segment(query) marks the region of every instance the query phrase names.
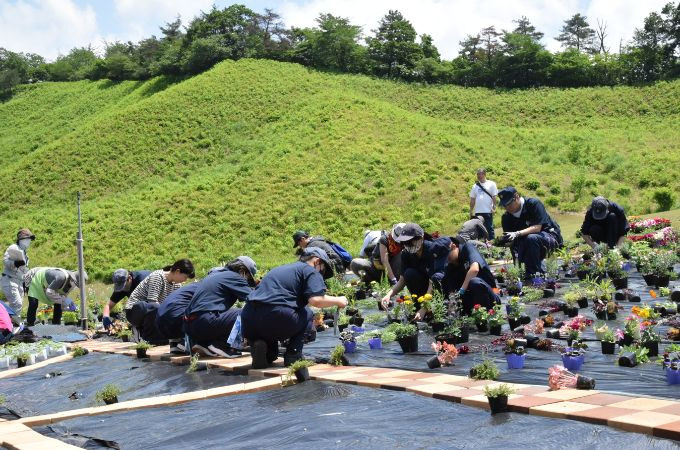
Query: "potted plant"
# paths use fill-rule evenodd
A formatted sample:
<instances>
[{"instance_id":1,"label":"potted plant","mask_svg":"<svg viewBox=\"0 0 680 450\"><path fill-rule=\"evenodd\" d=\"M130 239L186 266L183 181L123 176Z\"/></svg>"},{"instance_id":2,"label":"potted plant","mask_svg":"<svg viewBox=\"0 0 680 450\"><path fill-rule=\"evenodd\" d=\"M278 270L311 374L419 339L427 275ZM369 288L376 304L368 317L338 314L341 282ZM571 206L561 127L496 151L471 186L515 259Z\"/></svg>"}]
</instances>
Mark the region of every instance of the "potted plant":
<instances>
[{"instance_id":1,"label":"potted plant","mask_svg":"<svg viewBox=\"0 0 680 450\"><path fill-rule=\"evenodd\" d=\"M468 342L469 338L469 332L466 320L461 319L456 321L455 321L450 325L445 328L441 333L435 336L436 341L442 341L446 342L450 344L459 344Z\"/></svg>"},{"instance_id":2,"label":"potted plant","mask_svg":"<svg viewBox=\"0 0 680 450\"><path fill-rule=\"evenodd\" d=\"M578 315L579 301L582 297L582 291L578 285L573 285L564 295L565 305L563 309L564 313L569 317L574 317Z\"/></svg>"},{"instance_id":3,"label":"potted plant","mask_svg":"<svg viewBox=\"0 0 680 450\"><path fill-rule=\"evenodd\" d=\"M30 359L31 355L27 352L21 352L17 354L16 355L17 363L17 367L20 368L25 367Z\"/></svg>"},{"instance_id":4,"label":"potted plant","mask_svg":"<svg viewBox=\"0 0 680 450\"><path fill-rule=\"evenodd\" d=\"M350 317L342 312L338 314L338 330L341 332L345 330L349 325Z\"/></svg>"},{"instance_id":5,"label":"potted plant","mask_svg":"<svg viewBox=\"0 0 680 450\"><path fill-rule=\"evenodd\" d=\"M651 268L656 278L654 284L658 287L668 287L670 279L674 275L673 266L677 260L677 256L671 251L659 249L655 249L651 256Z\"/></svg>"},{"instance_id":6,"label":"potted plant","mask_svg":"<svg viewBox=\"0 0 680 450\"><path fill-rule=\"evenodd\" d=\"M452 364L454 359L458 356L458 351L455 345L444 342L438 342L436 341L431 344L436 354L427 360L427 364L430 369L441 367L442 365L447 366Z\"/></svg>"},{"instance_id":7,"label":"potted plant","mask_svg":"<svg viewBox=\"0 0 680 450\"><path fill-rule=\"evenodd\" d=\"M350 364L345 356L345 349L343 345L336 345L331 352L329 360L329 364L336 366L346 366Z\"/></svg>"},{"instance_id":8,"label":"potted plant","mask_svg":"<svg viewBox=\"0 0 680 450\"><path fill-rule=\"evenodd\" d=\"M356 350L356 337L354 332L350 330L345 330L340 333L339 338L344 348L344 352L347 354L354 353Z\"/></svg>"},{"instance_id":9,"label":"potted plant","mask_svg":"<svg viewBox=\"0 0 680 450\"><path fill-rule=\"evenodd\" d=\"M640 340L640 328L638 320L633 316L629 316L626 320L624 328L621 339L619 343L620 346L629 346L635 341Z\"/></svg>"},{"instance_id":10,"label":"potted plant","mask_svg":"<svg viewBox=\"0 0 680 450\"><path fill-rule=\"evenodd\" d=\"M616 290L625 289L628 287L628 273L623 269L624 261L622 255L616 248L607 252L606 259L606 267L607 273L612 282L613 285Z\"/></svg>"},{"instance_id":11,"label":"potted plant","mask_svg":"<svg viewBox=\"0 0 680 450\"><path fill-rule=\"evenodd\" d=\"M484 393L488 400L491 414L494 414L507 411L508 396L516 391L508 385L503 383L495 387L484 386Z\"/></svg>"},{"instance_id":12,"label":"potted plant","mask_svg":"<svg viewBox=\"0 0 680 450\"><path fill-rule=\"evenodd\" d=\"M440 292L435 290L434 294L429 302L429 308L431 312L432 316L432 320L431 325L433 333L438 334L446 328L446 322L447 314L446 307L443 296Z\"/></svg>"},{"instance_id":13,"label":"potted plant","mask_svg":"<svg viewBox=\"0 0 680 450\"><path fill-rule=\"evenodd\" d=\"M127 329L123 329L117 333L117 337L121 339L123 343L124 342L129 342L130 338L131 338L132 334L131 330Z\"/></svg>"},{"instance_id":14,"label":"potted plant","mask_svg":"<svg viewBox=\"0 0 680 450\"><path fill-rule=\"evenodd\" d=\"M78 316L76 312L72 311L65 311L62 316L62 319L64 323L64 325L78 325Z\"/></svg>"},{"instance_id":15,"label":"potted plant","mask_svg":"<svg viewBox=\"0 0 680 450\"><path fill-rule=\"evenodd\" d=\"M501 311L501 305L497 303L493 308L488 310L488 323L491 336L492 335L500 336L502 331L502 326L504 322L505 324L505 319Z\"/></svg>"},{"instance_id":16,"label":"potted plant","mask_svg":"<svg viewBox=\"0 0 680 450\"><path fill-rule=\"evenodd\" d=\"M524 304L522 304L520 298L516 296L511 297L506 306L507 316L508 322L511 330L513 330L524 323L530 323L530 318L524 314L525 308Z\"/></svg>"},{"instance_id":17,"label":"potted plant","mask_svg":"<svg viewBox=\"0 0 680 450\"><path fill-rule=\"evenodd\" d=\"M640 364L644 363L648 361L648 349L637 345L631 345L627 346L624 346L620 349L619 354L618 365L622 367L634 367Z\"/></svg>"},{"instance_id":18,"label":"potted plant","mask_svg":"<svg viewBox=\"0 0 680 450\"><path fill-rule=\"evenodd\" d=\"M147 357L147 350L152 346L147 342L143 340L142 340L134 346L135 350L136 350L137 358L141 359Z\"/></svg>"},{"instance_id":19,"label":"potted plant","mask_svg":"<svg viewBox=\"0 0 680 450\"><path fill-rule=\"evenodd\" d=\"M77 346L72 347L71 351L73 355L73 357L77 357L84 356L88 354L88 350L80 346L76 345Z\"/></svg>"},{"instance_id":20,"label":"potted plant","mask_svg":"<svg viewBox=\"0 0 680 450\"><path fill-rule=\"evenodd\" d=\"M524 270L521 266L517 265L510 265L506 270L505 274L506 288L509 295L515 296L520 294L522 290L522 281L524 274Z\"/></svg>"},{"instance_id":21,"label":"potted plant","mask_svg":"<svg viewBox=\"0 0 680 450\"><path fill-rule=\"evenodd\" d=\"M584 356L582 350L570 347L567 347L561 356L562 358L563 366L568 370L574 372L578 371L581 367L584 362Z\"/></svg>"},{"instance_id":22,"label":"potted plant","mask_svg":"<svg viewBox=\"0 0 680 450\"><path fill-rule=\"evenodd\" d=\"M667 382L669 385L680 384L680 360L676 359L677 360L669 361L668 365L665 369L666 372Z\"/></svg>"},{"instance_id":23,"label":"potted plant","mask_svg":"<svg viewBox=\"0 0 680 450\"><path fill-rule=\"evenodd\" d=\"M526 355L524 346L512 345L506 345L505 352L508 369L523 369Z\"/></svg>"},{"instance_id":24,"label":"potted plant","mask_svg":"<svg viewBox=\"0 0 680 450\"><path fill-rule=\"evenodd\" d=\"M102 401L108 405L113 404L118 402L118 396L121 392L120 388L114 384L106 384L102 390L98 391L95 395L95 401L99 402Z\"/></svg>"},{"instance_id":25,"label":"potted plant","mask_svg":"<svg viewBox=\"0 0 680 450\"><path fill-rule=\"evenodd\" d=\"M488 330L488 326L487 322L488 318L488 311L479 304L475 304L472 311L471 316L479 332L484 332Z\"/></svg>"},{"instance_id":26,"label":"potted plant","mask_svg":"<svg viewBox=\"0 0 680 450\"><path fill-rule=\"evenodd\" d=\"M313 360L299 359L289 366L288 373L288 378L291 379L294 375L298 382L303 382L309 380L310 376L308 368L314 364Z\"/></svg>"},{"instance_id":27,"label":"potted plant","mask_svg":"<svg viewBox=\"0 0 680 450\"><path fill-rule=\"evenodd\" d=\"M493 361L489 359L485 359L480 363L475 365L470 369L469 373L469 377L476 380L496 380L500 374L500 371Z\"/></svg>"},{"instance_id":28,"label":"potted plant","mask_svg":"<svg viewBox=\"0 0 680 450\"><path fill-rule=\"evenodd\" d=\"M658 356L658 346L661 339L659 335L655 330L651 322L645 321L641 326L640 338L640 342L641 346L647 349L649 357L653 357Z\"/></svg>"},{"instance_id":29,"label":"potted plant","mask_svg":"<svg viewBox=\"0 0 680 450\"><path fill-rule=\"evenodd\" d=\"M382 349L382 332L379 330L375 330L368 333L368 344L370 349L373 350L378 349Z\"/></svg>"},{"instance_id":30,"label":"potted plant","mask_svg":"<svg viewBox=\"0 0 680 450\"><path fill-rule=\"evenodd\" d=\"M615 348L615 336L614 331L608 328L602 333L601 344L602 354L614 354Z\"/></svg>"},{"instance_id":31,"label":"potted plant","mask_svg":"<svg viewBox=\"0 0 680 450\"><path fill-rule=\"evenodd\" d=\"M418 328L413 324L395 324L393 330L396 336L396 338L404 353L418 352Z\"/></svg>"}]
</instances>

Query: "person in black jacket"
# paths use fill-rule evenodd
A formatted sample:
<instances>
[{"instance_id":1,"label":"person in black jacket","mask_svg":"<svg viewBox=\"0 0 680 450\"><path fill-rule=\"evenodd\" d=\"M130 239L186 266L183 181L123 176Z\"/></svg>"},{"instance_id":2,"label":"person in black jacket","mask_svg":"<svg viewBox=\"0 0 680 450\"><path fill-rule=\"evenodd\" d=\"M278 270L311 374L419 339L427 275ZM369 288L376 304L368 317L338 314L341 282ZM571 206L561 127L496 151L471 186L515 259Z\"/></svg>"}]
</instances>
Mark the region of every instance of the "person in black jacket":
<instances>
[{"instance_id":1,"label":"person in black jacket","mask_svg":"<svg viewBox=\"0 0 680 450\"><path fill-rule=\"evenodd\" d=\"M346 267L341 257L335 252L326 239L322 236L310 236L308 232L300 230L293 233L294 248L299 246L299 251L301 254L303 250L309 247L312 248L316 247L322 249L328 256L333 266L331 269L335 271L336 274L341 274L345 272Z\"/></svg>"},{"instance_id":2,"label":"person in black jacket","mask_svg":"<svg viewBox=\"0 0 680 450\"><path fill-rule=\"evenodd\" d=\"M581 229L582 237L587 244L594 248L600 243L606 243L610 249L624 244L626 234L629 230L629 224L623 208L619 205L601 196L593 198L591 206L586 213Z\"/></svg>"},{"instance_id":3,"label":"person in black jacket","mask_svg":"<svg viewBox=\"0 0 680 450\"><path fill-rule=\"evenodd\" d=\"M542 202L535 198L522 198L513 186L509 186L499 192L500 204L506 211L502 217L502 225L505 240L511 243L511 250L521 264L525 265L525 276L528 280L535 275L544 273L541 262L549 252L561 246L563 242L559 225L549 216Z\"/></svg>"}]
</instances>

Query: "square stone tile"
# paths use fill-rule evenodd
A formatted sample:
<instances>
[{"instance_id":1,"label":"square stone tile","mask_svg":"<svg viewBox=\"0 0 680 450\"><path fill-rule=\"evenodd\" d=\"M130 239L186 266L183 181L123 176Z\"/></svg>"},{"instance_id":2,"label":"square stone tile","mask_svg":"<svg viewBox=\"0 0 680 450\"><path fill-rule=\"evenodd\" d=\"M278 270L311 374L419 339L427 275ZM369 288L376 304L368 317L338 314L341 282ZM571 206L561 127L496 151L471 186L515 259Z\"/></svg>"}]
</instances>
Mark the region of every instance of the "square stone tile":
<instances>
[{"instance_id":1,"label":"square stone tile","mask_svg":"<svg viewBox=\"0 0 680 450\"><path fill-rule=\"evenodd\" d=\"M440 374L436 375L433 375L417 379L419 382L428 383L450 383L463 382L468 379L467 377L445 374Z\"/></svg>"},{"instance_id":2,"label":"square stone tile","mask_svg":"<svg viewBox=\"0 0 680 450\"><path fill-rule=\"evenodd\" d=\"M544 405L558 402L561 400L552 399L543 397L539 397L531 395L522 395L520 394L513 398L508 400L509 409L512 411L517 412L528 414L531 407Z\"/></svg>"},{"instance_id":3,"label":"square stone tile","mask_svg":"<svg viewBox=\"0 0 680 450\"><path fill-rule=\"evenodd\" d=\"M368 377L364 380L357 381L358 385L367 387L380 388L382 384L386 384L391 382L395 382L404 381L403 379L395 378L382 378L378 377L374 378Z\"/></svg>"},{"instance_id":4,"label":"square stone tile","mask_svg":"<svg viewBox=\"0 0 680 450\"><path fill-rule=\"evenodd\" d=\"M598 406L568 401L563 401L537 406L529 408L529 414L555 418L566 418L568 415L591 409L598 408Z\"/></svg>"},{"instance_id":5,"label":"square stone tile","mask_svg":"<svg viewBox=\"0 0 680 450\"><path fill-rule=\"evenodd\" d=\"M672 422L667 424L661 425L654 427L653 431L653 435L662 438L675 440L680 442L680 421Z\"/></svg>"},{"instance_id":6,"label":"square stone tile","mask_svg":"<svg viewBox=\"0 0 680 450\"><path fill-rule=\"evenodd\" d=\"M486 396L478 394L479 395L474 395L461 398L461 403L465 405L470 406L481 408L489 410L488 400ZM510 395L509 398L510 400Z\"/></svg>"},{"instance_id":7,"label":"square stone tile","mask_svg":"<svg viewBox=\"0 0 680 450\"><path fill-rule=\"evenodd\" d=\"M640 411L635 413L614 418L608 420L608 425L614 427L622 429L626 431L649 434L653 434L653 430L657 427L675 422L677 422L677 416L669 414L661 413L650 411Z\"/></svg>"},{"instance_id":8,"label":"square stone tile","mask_svg":"<svg viewBox=\"0 0 680 450\"><path fill-rule=\"evenodd\" d=\"M432 397L434 393L438 393L450 391L460 390L448 384L437 384L432 383L428 384L413 385L406 388L406 392L413 392L417 394L429 397ZM471 394L474 395L474 393Z\"/></svg>"},{"instance_id":9,"label":"square stone tile","mask_svg":"<svg viewBox=\"0 0 680 450\"><path fill-rule=\"evenodd\" d=\"M391 377L395 377L415 380L423 378L428 378L433 376L433 374L419 372L409 371L397 371L400 373L396 373L390 374Z\"/></svg>"},{"instance_id":10,"label":"square stone tile","mask_svg":"<svg viewBox=\"0 0 680 450\"><path fill-rule=\"evenodd\" d=\"M530 387L519 388L517 392L516 393L520 395L531 396L535 395L536 394L549 392L549 388L546 386L528 386Z\"/></svg>"},{"instance_id":11,"label":"square stone tile","mask_svg":"<svg viewBox=\"0 0 680 450\"><path fill-rule=\"evenodd\" d=\"M471 390L483 391L486 387L493 388L500 386L502 384L504 384L510 387L510 388L518 390L522 388L523 385L506 382L503 382L495 381L485 385L479 385L470 387Z\"/></svg>"},{"instance_id":12,"label":"square stone tile","mask_svg":"<svg viewBox=\"0 0 680 450\"><path fill-rule=\"evenodd\" d=\"M488 385L489 384L497 383L496 381L488 380L475 380L468 378L459 381L449 382L446 383L454 385L470 389L469 388Z\"/></svg>"},{"instance_id":13,"label":"square stone tile","mask_svg":"<svg viewBox=\"0 0 680 450\"><path fill-rule=\"evenodd\" d=\"M458 389L457 390L455 386L451 386L452 390L432 393L432 397L436 399L444 400L459 403L461 403L462 398L474 396L478 395L478 391L471 390L467 389Z\"/></svg>"},{"instance_id":14,"label":"square stone tile","mask_svg":"<svg viewBox=\"0 0 680 450\"><path fill-rule=\"evenodd\" d=\"M655 412L658 412L670 414L675 414L673 415L679 416L678 419L679 421L680 419L680 403L676 402L674 404L652 410Z\"/></svg>"},{"instance_id":15,"label":"square stone tile","mask_svg":"<svg viewBox=\"0 0 680 450\"><path fill-rule=\"evenodd\" d=\"M630 398L627 400L610 404L609 406L636 410L641 411L647 411L654 410L665 407L675 405L676 403L672 401L650 398L639 397L637 398Z\"/></svg>"},{"instance_id":16,"label":"square stone tile","mask_svg":"<svg viewBox=\"0 0 680 450\"><path fill-rule=\"evenodd\" d=\"M579 390L573 389L559 389L559 390L536 394L535 395L540 397L551 398L559 400L572 400L580 398L589 396L600 392L598 391Z\"/></svg>"},{"instance_id":17,"label":"square stone tile","mask_svg":"<svg viewBox=\"0 0 680 450\"><path fill-rule=\"evenodd\" d=\"M610 419L637 412L634 410L605 406L596 406L595 408L578 412L573 414L568 414L566 418L570 419L577 420L589 423L601 425L607 425L609 419Z\"/></svg>"},{"instance_id":18,"label":"square stone tile","mask_svg":"<svg viewBox=\"0 0 680 450\"><path fill-rule=\"evenodd\" d=\"M631 396L626 396L618 395L603 393L599 393L588 396L578 398L578 403L594 404L592 405L606 406L631 399Z\"/></svg>"},{"instance_id":19,"label":"square stone tile","mask_svg":"<svg viewBox=\"0 0 680 450\"><path fill-rule=\"evenodd\" d=\"M418 384L418 381L410 380L400 380L396 379L390 382L381 384L381 388L391 390L404 391L408 388Z\"/></svg>"}]
</instances>

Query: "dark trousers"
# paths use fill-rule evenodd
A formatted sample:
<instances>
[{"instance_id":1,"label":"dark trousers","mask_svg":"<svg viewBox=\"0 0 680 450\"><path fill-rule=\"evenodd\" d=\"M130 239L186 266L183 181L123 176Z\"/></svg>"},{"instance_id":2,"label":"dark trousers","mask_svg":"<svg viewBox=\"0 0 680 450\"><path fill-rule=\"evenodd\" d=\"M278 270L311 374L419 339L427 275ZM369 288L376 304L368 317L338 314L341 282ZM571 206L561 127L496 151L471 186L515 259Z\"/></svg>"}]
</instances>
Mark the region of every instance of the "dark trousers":
<instances>
[{"instance_id":1,"label":"dark trousers","mask_svg":"<svg viewBox=\"0 0 680 450\"><path fill-rule=\"evenodd\" d=\"M408 268L402 274L405 280L406 286L411 294L419 296L426 294L429 286L430 279L425 272L412 268ZM433 289L441 290L441 285L444 274L442 273L437 273L432 277Z\"/></svg>"},{"instance_id":2,"label":"dark trousers","mask_svg":"<svg viewBox=\"0 0 680 450\"><path fill-rule=\"evenodd\" d=\"M484 220L484 225L487 231L489 236L489 240L493 240L495 237L494 227L493 220L493 213L478 213L474 215L477 215L482 216Z\"/></svg>"},{"instance_id":3,"label":"dark trousers","mask_svg":"<svg viewBox=\"0 0 680 450\"><path fill-rule=\"evenodd\" d=\"M613 213L609 213L607 217L603 220L595 223L587 230L583 234L589 235L595 243L606 243L610 248L614 248L618 240L621 236L618 232L618 217Z\"/></svg>"},{"instance_id":4,"label":"dark trousers","mask_svg":"<svg viewBox=\"0 0 680 450\"><path fill-rule=\"evenodd\" d=\"M470 314L477 303L488 310L498 303L500 303L500 297L495 293L493 291L492 287L479 277L473 277L470 281L466 290L462 298L464 314Z\"/></svg>"},{"instance_id":5,"label":"dark trousers","mask_svg":"<svg viewBox=\"0 0 680 450\"><path fill-rule=\"evenodd\" d=\"M167 344L168 339L159 331L156 325L156 321L159 304L154 302L149 302L141 301L136 303L129 309L125 309L126 318L133 326L137 328L140 338L154 345L162 345Z\"/></svg>"},{"instance_id":6,"label":"dark trousers","mask_svg":"<svg viewBox=\"0 0 680 450\"><path fill-rule=\"evenodd\" d=\"M242 334L252 344L256 340L266 341L268 350L267 357L270 361L274 361L278 355L278 341L289 340L286 352L290 354L295 354L302 351L306 332L312 328L313 314L309 308L294 309L290 307L278 305L270 305L262 303L248 301L242 311L241 318Z\"/></svg>"},{"instance_id":7,"label":"dark trousers","mask_svg":"<svg viewBox=\"0 0 680 450\"><path fill-rule=\"evenodd\" d=\"M182 339L185 333L183 328L184 324L183 315L176 317L170 315L156 316L156 327L160 334L164 336L165 338L173 340Z\"/></svg>"},{"instance_id":8,"label":"dark trousers","mask_svg":"<svg viewBox=\"0 0 680 450\"><path fill-rule=\"evenodd\" d=\"M536 274L544 274L541 265L541 261L545 258L549 251L556 249L559 245L554 236L550 233L544 231L532 234L515 239L512 244L512 252L517 255L519 262L525 266L525 278L530 279Z\"/></svg>"},{"instance_id":9,"label":"dark trousers","mask_svg":"<svg viewBox=\"0 0 680 450\"><path fill-rule=\"evenodd\" d=\"M35 323L37 310L39 303L38 299L32 297L28 297L27 324L32 327ZM53 310L52 323L57 325L61 323L62 311L62 304L53 304Z\"/></svg>"},{"instance_id":10,"label":"dark trousers","mask_svg":"<svg viewBox=\"0 0 680 450\"><path fill-rule=\"evenodd\" d=\"M194 342L201 344L209 344L216 341L226 342L237 318L241 313L241 309L236 308L221 312L211 311L200 312L196 314L194 319L186 322L185 329L186 332Z\"/></svg>"}]
</instances>

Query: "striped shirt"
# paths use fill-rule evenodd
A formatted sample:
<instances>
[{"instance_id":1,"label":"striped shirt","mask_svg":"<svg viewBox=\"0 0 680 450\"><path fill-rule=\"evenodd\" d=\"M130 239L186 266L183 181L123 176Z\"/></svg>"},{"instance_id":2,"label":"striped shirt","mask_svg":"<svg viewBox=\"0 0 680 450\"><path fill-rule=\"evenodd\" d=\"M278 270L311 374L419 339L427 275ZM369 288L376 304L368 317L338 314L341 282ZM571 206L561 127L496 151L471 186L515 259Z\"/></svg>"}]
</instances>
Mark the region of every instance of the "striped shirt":
<instances>
[{"instance_id":1,"label":"striped shirt","mask_svg":"<svg viewBox=\"0 0 680 450\"><path fill-rule=\"evenodd\" d=\"M131 309L133 305L141 301L161 304L169 294L182 286L177 283L172 283L168 281L163 270L155 270L137 286L129 297L125 306L126 310Z\"/></svg>"}]
</instances>

